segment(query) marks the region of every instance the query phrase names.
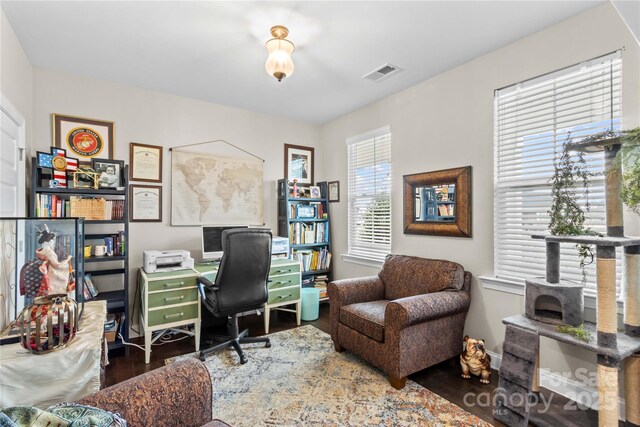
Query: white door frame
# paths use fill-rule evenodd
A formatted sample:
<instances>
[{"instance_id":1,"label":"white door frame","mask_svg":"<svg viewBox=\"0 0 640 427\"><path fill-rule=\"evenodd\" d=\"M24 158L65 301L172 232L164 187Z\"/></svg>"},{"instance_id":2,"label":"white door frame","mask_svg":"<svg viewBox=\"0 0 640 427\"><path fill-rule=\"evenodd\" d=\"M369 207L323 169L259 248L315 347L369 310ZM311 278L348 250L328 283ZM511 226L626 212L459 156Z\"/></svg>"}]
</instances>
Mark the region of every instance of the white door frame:
<instances>
[{"instance_id":1,"label":"white door frame","mask_svg":"<svg viewBox=\"0 0 640 427\"><path fill-rule=\"evenodd\" d=\"M17 204L18 210L15 215L21 217L26 215L26 159L27 155L26 142L26 123L24 118L8 99L0 92L0 108L19 128L18 144L19 154L18 152L19 159L22 163L22 169L18 176L18 189Z\"/></svg>"}]
</instances>

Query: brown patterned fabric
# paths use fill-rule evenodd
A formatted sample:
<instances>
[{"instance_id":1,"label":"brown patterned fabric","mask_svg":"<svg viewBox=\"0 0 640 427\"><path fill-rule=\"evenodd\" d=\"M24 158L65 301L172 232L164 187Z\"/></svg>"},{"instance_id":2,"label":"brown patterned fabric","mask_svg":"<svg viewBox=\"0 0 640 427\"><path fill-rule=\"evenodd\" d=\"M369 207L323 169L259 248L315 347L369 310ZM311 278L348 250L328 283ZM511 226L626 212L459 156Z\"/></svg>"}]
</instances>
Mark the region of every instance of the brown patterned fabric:
<instances>
[{"instance_id":1,"label":"brown patterned fabric","mask_svg":"<svg viewBox=\"0 0 640 427\"><path fill-rule=\"evenodd\" d=\"M418 295L394 300L387 308L385 317L386 323L395 325L400 328L405 328L405 327L446 316L450 316L462 312L468 311L470 304L470 298L469 294L456 291L445 291L437 293Z\"/></svg>"},{"instance_id":2,"label":"brown patterned fabric","mask_svg":"<svg viewBox=\"0 0 640 427\"><path fill-rule=\"evenodd\" d=\"M459 264L438 260L430 260L411 257L389 256L377 281L371 278L348 279L330 283L328 289L331 302L331 335L337 349L347 349L395 378L401 378L458 355L461 350L465 320L470 304L471 273L458 270ZM384 306L383 340L379 340L379 328L374 325L379 323L379 308ZM390 301L388 289L396 290L402 296ZM391 260L394 268L387 269L387 263ZM423 292L417 292L411 287L412 283ZM396 280L402 285L396 286L391 280ZM437 272L443 277L431 277ZM416 270L420 266L428 272ZM434 291L439 287L446 290Z\"/></svg>"},{"instance_id":3,"label":"brown patterned fabric","mask_svg":"<svg viewBox=\"0 0 640 427\"><path fill-rule=\"evenodd\" d=\"M384 342L384 336L385 310L389 300L381 300L379 301L351 304L343 307L340 312L340 322L361 333L379 342Z\"/></svg>"},{"instance_id":4,"label":"brown patterned fabric","mask_svg":"<svg viewBox=\"0 0 640 427\"><path fill-rule=\"evenodd\" d=\"M330 317L331 333L332 337L337 336L338 331L340 307L356 303L366 302L380 300L384 299L384 285L378 276L372 276L369 277L333 281L329 283L327 289L329 298L331 302L330 307Z\"/></svg>"},{"instance_id":5,"label":"brown patterned fabric","mask_svg":"<svg viewBox=\"0 0 640 427\"><path fill-rule=\"evenodd\" d=\"M462 289L464 278L464 269L460 264L449 261L422 258L413 256L393 255L387 255L384 265L379 275L385 286L385 298L391 300L422 294L437 292L448 289L458 290Z\"/></svg>"},{"instance_id":6,"label":"brown patterned fabric","mask_svg":"<svg viewBox=\"0 0 640 427\"><path fill-rule=\"evenodd\" d=\"M128 427L140 426L169 427L179 426L190 427L200 427L212 420L212 388L210 375L204 364L195 358L171 364L151 371L100 391L82 399L78 403L95 407L120 414L127 422Z\"/></svg>"}]
</instances>

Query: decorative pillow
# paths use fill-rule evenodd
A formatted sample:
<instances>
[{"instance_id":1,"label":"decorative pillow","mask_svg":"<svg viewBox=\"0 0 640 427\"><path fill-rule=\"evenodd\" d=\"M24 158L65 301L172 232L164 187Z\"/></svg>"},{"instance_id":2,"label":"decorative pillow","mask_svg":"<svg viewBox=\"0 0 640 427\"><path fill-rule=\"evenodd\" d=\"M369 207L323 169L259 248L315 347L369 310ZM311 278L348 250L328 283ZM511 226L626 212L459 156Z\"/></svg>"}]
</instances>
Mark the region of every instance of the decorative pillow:
<instances>
[{"instance_id":1,"label":"decorative pillow","mask_svg":"<svg viewBox=\"0 0 640 427\"><path fill-rule=\"evenodd\" d=\"M69 427L126 427L126 421L118 415L98 408L74 403L61 403L47 408L47 411L69 421Z\"/></svg>"},{"instance_id":2,"label":"decorative pillow","mask_svg":"<svg viewBox=\"0 0 640 427\"><path fill-rule=\"evenodd\" d=\"M118 415L97 408L71 403L61 403L42 410L32 406L17 406L0 410L0 427L126 427L126 421Z\"/></svg>"}]
</instances>

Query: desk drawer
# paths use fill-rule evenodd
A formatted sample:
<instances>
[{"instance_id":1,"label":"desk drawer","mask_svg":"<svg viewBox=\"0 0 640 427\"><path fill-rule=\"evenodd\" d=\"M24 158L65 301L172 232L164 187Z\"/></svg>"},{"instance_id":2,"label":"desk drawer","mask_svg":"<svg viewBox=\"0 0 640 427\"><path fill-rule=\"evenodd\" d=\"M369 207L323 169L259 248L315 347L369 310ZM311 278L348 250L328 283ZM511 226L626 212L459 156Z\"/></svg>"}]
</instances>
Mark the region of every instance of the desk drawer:
<instances>
[{"instance_id":1,"label":"desk drawer","mask_svg":"<svg viewBox=\"0 0 640 427\"><path fill-rule=\"evenodd\" d=\"M289 301L294 301L300 299L300 287L294 287L288 288L280 289L269 291L267 304L272 304L284 302Z\"/></svg>"},{"instance_id":2,"label":"desk drawer","mask_svg":"<svg viewBox=\"0 0 640 427\"><path fill-rule=\"evenodd\" d=\"M269 272L269 277L282 274L287 274L297 272L301 271L300 270L300 264L298 263L294 263L282 266L278 265L272 265Z\"/></svg>"},{"instance_id":3,"label":"desk drawer","mask_svg":"<svg viewBox=\"0 0 640 427\"><path fill-rule=\"evenodd\" d=\"M197 319L198 315L198 304L189 304L180 306L157 310L150 310L148 313L148 326L154 326L171 323L191 319Z\"/></svg>"},{"instance_id":4,"label":"desk drawer","mask_svg":"<svg viewBox=\"0 0 640 427\"><path fill-rule=\"evenodd\" d=\"M148 300L149 308L156 308L174 304L178 304L197 301L198 299L198 292L196 288L189 289L181 289L173 291L168 291L157 293L150 293L148 296Z\"/></svg>"},{"instance_id":5,"label":"desk drawer","mask_svg":"<svg viewBox=\"0 0 640 427\"><path fill-rule=\"evenodd\" d=\"M171 279L166 279L154 281L149 281L148 288L149 292L156 291L167 290L179 288L190 287L196 287L196 276L191 277L183 277Z\"/></svg>"},{"instance_id":6,"label":"desk drawer","mask_svg":"<svg viewBox=\"0 0 640 427\"><path fill-rule=\"evenodd\" d=\"M268 284L268 288L271 290L289 286L300 285L300 275L297 273L292 273L294 274L280 275L270 277L270 281Z\"/></svg>"}]
</instances>

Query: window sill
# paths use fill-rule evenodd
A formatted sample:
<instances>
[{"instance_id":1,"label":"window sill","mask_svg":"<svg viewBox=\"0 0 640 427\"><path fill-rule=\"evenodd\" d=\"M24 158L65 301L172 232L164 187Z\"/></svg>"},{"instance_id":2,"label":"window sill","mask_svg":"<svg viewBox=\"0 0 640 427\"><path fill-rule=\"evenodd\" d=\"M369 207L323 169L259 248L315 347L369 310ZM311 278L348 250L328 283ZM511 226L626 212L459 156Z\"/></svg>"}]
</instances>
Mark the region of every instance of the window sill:
<instances>
[{"instance_id":1,"label":"window sill","mask_svg":"<svg viewBox=\"0 0 640 427\"><path fill-rule=\"evenodd\" d=\"M347 262L366 266L376 268L381 268L385 260L380 260L353 255L347 254L342 254L341 256L343 261Z\"/></svg>"},{"instance_id":2,"label":"window sill","mask_svg":"<svg viewBox=\"0 0 640 427\"><path fill-rule=\"evenodd\" d=\"M517 295L524 296L525 290L524 281L520 282L515 280L509 280L497 278L489 276L480 276L479 279L484 289L488 289ZM590 309L596 310L597 306L597 300L596 296L590 295L584 295L584 307ZM618 298L618 313L622 315L623 311L624 305L622 300Z\"/></svg>"}]
</instances>

